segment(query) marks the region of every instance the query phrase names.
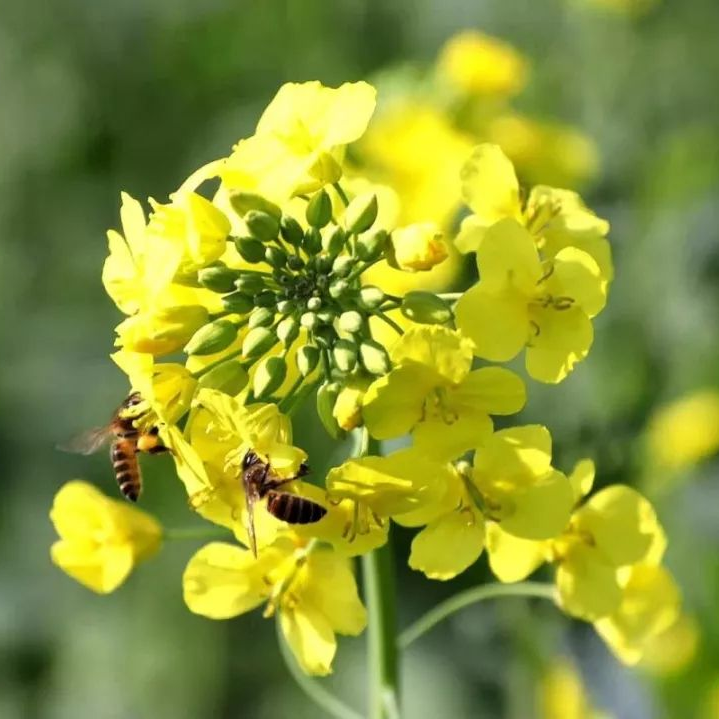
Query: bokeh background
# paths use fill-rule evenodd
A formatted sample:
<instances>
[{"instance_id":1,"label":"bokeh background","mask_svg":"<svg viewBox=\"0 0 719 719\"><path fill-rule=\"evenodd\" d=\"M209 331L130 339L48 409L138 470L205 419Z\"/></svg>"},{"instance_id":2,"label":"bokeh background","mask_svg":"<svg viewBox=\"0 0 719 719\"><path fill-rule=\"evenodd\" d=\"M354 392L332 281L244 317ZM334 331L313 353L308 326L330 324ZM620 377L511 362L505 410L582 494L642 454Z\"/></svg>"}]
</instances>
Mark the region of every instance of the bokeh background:
<instances>
[{"instance_id":1,"label":"bokeh background","mask_svg":"<svg viewBox=\"0 0 719 719\"><path fill-rule=\"evenodd\" d=\"M687 617L653 653L654 661L631 670L619 665L588 625L574 624L551 607L514 599L467 609L415 644L404 660L403 679L406 717L580 719L599 709L618 719L719 717L719 465L711 457L719 440L719 47L717 0L396 0L382 3L357 0L92 0L0 2L0 405L0 718L141 719L319 717L283 667L271 625L256 613L222 624L191 615L182 602L179 576L196 543L174 542L111 597L97 597L52 567L47 549L55 537L47 515L55 492L65 480L81 476L115 492L107 457L82 458L57 453L54 444L104 420L127 391L124 378L108 358L118 313L103 292L99 274L106 250L105 229L118 225L119 191L164 199L194 167L224 154L238 138L250 134L263 107L284 81L318 79L333 86L347 80L379 77L380 103L414 92L433 74L437 56L447 39L462 29L477 29L510 43L529 65L527 79L511 98L487 98L487 113L513 111L541 123L540 146L554 151L520 166L524 179L558 181L581 190L590 205L611 221L616 277L608 308L597 323L592 355L558 389L531 384L529 406L521 419L547 423L555 437L558 465L567 469L580 456L596 457L600 484L622 481L650 494L669 533L668 565L682 586ZM406 625L442 598L487 578L483 560L451 584L431 583L405 566L410 535L399 532L396 549L401 625ZM185 522L186 510L167 458L145 463L145 506L169 525ZM363 640L342 640L331 686L360 707L365 685ZM297 442L309 448L317 469L338 459L310 422ZM503 127L507 143L520 143L511 121ZM688 396L695 398L667 414L665 407ZM551 123L574 127L568 138ZM462 137L473 135L465 116Z\"/></svg>"}]
</instances>

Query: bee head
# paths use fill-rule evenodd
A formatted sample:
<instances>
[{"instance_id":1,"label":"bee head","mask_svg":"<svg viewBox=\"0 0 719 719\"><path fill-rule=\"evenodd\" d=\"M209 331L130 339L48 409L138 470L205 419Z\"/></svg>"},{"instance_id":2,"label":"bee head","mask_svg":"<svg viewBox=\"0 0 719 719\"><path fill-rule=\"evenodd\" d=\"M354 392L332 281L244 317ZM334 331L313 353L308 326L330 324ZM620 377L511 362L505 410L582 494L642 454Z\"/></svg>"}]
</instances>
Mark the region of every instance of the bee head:
<instances>
[{"instance_id":1,"label":"bee head","mask_svg":"<svg viewBox=\"0 0 719 719\"><path fill-rule=\"evenodd\" d=\"M257 463L261 461L260 459L254 451L250 450L243 456L242 465L242 469L245 470Z\"/></svg>"}]
</instances>

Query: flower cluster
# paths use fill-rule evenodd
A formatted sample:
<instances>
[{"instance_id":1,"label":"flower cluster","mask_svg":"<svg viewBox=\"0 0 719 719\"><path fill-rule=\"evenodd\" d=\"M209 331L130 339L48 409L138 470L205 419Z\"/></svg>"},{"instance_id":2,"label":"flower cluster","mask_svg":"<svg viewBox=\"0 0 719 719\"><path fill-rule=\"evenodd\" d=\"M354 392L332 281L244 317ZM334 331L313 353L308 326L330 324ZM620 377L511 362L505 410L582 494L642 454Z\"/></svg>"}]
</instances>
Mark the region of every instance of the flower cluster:
<instances>
[{"instance_id":1,"label":"flower cluster","mask_svg":"<svg viewBox=\"0 0 719 719\"><path fill-rule=\"evenodd\" d=\"M352 558L385 544L392 522L417 529L408 564L431 579L448 580L470 567L486 549L493 572L503 583L521 580L546 561L555 567L558 602L567 613L592 622L622 660L636 662L646 642L667 628L677 616L678 592L660 563L666 540L649 502L627 486L611 486L590 496L594 466L585 459L568 476L553 466L550 431L536 424L495 429L494 418L517 414L526 402L525 381L512 370L487 363L509 361L525 349L527 373L541 382L560 383L590 351L593 318L604 308L612 272L606 225L571 191L538 185L523 201L512 164L497 145L484 144L469 150L458 182L470 211L454 242L462 253L475 253L479 279L463 293L442 295L421 288L398 293L372 283L372 268L382 262L410 276L421 276L447 259L451 243L429 215L402 225L401 196L356 174L346 159L346 146L364 135L375 105L375 89L362 81L334 89L311 83L283 85L260 119L255 134L240 141L229 155L198 170L163 204L151 200L149 218L138 201L122 195L122 234L111 230L102 281L125 318L117 328L115 361L147 404L147 413L134 425L140 435L150 428L170 452L193 512L226 529L234 541L208 543L189 560L182 583L189 610L214 619L229 618L263 605L265 616L275 616L302 669L311 674L330 673L338 634L358 635L367 621L352 570ZM54 562L96 591L112 591L161 538L154 521L73 482L59 493L52 517L63 539L53 550ZM321 478L306 477L308 454L293 443L291 415L312 398L320 424L334 440L353 430L359 441L355 454ZM509 61L495 83L511 93L518 65ZM379 442L392 439L397 450L380 455ZM448 73L456 64L456 48L445 58ZM468 75L462 81L471 87L483 77Z\"/></svg>"}]
</instances>

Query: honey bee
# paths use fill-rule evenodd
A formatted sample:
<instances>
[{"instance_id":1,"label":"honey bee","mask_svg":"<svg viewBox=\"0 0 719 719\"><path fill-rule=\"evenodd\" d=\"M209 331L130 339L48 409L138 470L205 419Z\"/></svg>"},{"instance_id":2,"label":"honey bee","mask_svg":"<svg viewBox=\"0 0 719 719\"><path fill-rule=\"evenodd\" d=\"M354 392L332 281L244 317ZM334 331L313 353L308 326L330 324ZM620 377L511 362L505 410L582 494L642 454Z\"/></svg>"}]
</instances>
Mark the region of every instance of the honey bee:
<instances>
[{"instance_id":1,"label":"honey bee","mask_svg":"<svg viewBox=\"0 0 719 719\"><path fill-rule=\"evenodd\" d=\"M161 442L159 435L159 427L152 425L140 428L135 426L136 421L143 419L148 412L147 405L138 392L132 392L118 407L107 425L89 430L83 433L67 444L59 446L61 450L89 455L97 451L109 441L110 445L110 454L114 472L121 492L129 501L137 502L142 489L142 478L138 458L139 451L154 454L169 451Z\"/></svg>"},{"instance_id":2,"label":"honey bee","mask_svg":"<svg viewBox=\"0 0 719 719\"><path fill-rule=\"evenodd\" d=\"M267 498L267 511L276 518L291 524L308 524L317 522L324 517L327 511L325 507L311 500L280 489L284 485L296 480L310 472L307 463L302 463L297 474L287 478L278 478L268 463L263 461L251 450L244 456L242 463L242 480L245 491L248 516L248 533L252 552L257 558L257 549L254 522L254 504L261 499Z\"/></svg>"}]
</instances>

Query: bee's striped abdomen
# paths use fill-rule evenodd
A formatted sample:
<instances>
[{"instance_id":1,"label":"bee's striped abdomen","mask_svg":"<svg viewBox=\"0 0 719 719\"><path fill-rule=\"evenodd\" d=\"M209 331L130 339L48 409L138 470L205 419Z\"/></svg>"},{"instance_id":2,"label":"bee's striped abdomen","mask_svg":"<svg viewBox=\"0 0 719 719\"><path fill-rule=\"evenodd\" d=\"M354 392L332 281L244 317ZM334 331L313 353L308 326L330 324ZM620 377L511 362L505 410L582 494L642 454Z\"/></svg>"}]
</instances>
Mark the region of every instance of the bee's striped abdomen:
<instances>
[{"instance_id":1,"label":"bee's striped abdomen","mask_svg":"<svg viewBox=\"0 0 719 719\"><path fill-rule=\"evenodd\" d=\"M317 522L325 515L327 510L322 506L308 499L286 492L272 490L267 493L267 510L275 517L290 524L308 524Z\"/></svg>"},{"instance_id":2,"label":"bee's striped abdomen","mask_svg":"<svg viewBox=\"0 0 719 719\"><path fill-rule=\"evenodd\" d=\"M122 493L129 501L136 502L141 494L142 482L135 443L128 439L122 439L113 443L111 449L111 457L117 482Z\"/></svg>"}]
</instances>

